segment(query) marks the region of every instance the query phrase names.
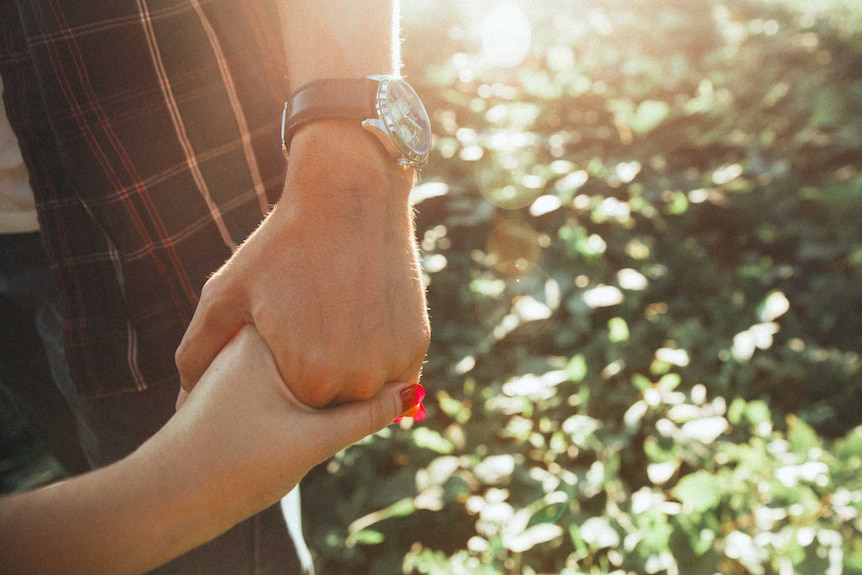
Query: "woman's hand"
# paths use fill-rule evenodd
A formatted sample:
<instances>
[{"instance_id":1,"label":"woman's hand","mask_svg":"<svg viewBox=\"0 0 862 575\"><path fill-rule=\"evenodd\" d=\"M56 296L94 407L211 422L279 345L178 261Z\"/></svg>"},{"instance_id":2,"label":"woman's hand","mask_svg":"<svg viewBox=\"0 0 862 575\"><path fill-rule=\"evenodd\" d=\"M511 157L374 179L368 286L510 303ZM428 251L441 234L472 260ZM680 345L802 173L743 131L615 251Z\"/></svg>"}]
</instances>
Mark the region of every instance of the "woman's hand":
<instances>
[{"instance_id":1,"label":"woman's hand","mask_svg":"<svg viewBox=\"0 0 862 575\"><path fill-rule=\"evenodd\" d=\"M235 491L234 498L248 497L250 506L262 508L257 499L267 504L274 503L295 486L308 470L346 446L380 429L405 412L413 412L425 393L421 386L402 383L388 383L370 399L326 409L316 409L303 404L281 377L273 357L262 338L253 327L247 326L241 330L216 359L174 417L162 431L164 442L174 441L183 446L181 457L201 460L194 466L205 472L199 488L203 493L211 483L218 492ZM257 510L237 505L237 511L249 515ZM214 475L217 481L210 481L209 475Z\"/></svg>"},{"instance_id":2,"label":"woman's hand","mask_svg":"<svg viewBox=\"0 0 862 575\"><path fill-rule=\"evenodd\" d=\"M58 572L67 574L105 572L118 573L143 573L221 534L235 524L278 501L314 466L344 447L380 429L421 400L421 386L389 382L370 399L324 410L313 409L300 402L281 378L267 346L253 327L245 327L223 348L174 417L158 433L125 459L99 470L51 486L0 500L0 572L5 574Z\"/></svg>"}]
</instances>

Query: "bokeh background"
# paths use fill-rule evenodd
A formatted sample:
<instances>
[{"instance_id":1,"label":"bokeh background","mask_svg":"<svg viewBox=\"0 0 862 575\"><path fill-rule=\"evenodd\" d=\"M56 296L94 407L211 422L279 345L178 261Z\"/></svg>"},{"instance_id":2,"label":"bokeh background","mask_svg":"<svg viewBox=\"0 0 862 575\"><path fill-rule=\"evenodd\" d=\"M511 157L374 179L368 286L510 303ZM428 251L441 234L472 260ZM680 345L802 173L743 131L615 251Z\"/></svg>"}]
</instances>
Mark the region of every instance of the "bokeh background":
<instances>
[{"instance_id":1,"label":"bokeh background","mask_svg":"<svg viewBox=\"0 0 862 575\"><path fill-rule=\"evenodd\" d=\"M321 574L394 574L862 574L862 148L862 7L857 1L681 0L402 0L405 72L431 111L436 141L432 162L422 173L414 199L434 332L423 381L429 391L427 421L394 425L312 471L303 491L306 531Z\"/></svg>"}]
</instances>

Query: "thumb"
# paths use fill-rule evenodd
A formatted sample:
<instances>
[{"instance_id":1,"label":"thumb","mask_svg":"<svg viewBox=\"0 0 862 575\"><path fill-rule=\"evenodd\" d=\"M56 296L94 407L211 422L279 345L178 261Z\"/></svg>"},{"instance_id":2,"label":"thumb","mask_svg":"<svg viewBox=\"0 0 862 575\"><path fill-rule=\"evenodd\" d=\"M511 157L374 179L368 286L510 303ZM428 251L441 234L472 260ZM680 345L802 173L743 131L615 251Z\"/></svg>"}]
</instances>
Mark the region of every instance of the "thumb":
<instances>
[{"instance_id":1,"label":"thumb","mask_svg":"<svg viewBox=\"0 0 862 575\"><path fill-rule=\"evenodd\" d=\"M377 394L366 400L358 401L319 411L322 425L326 431L325 435L329 441L329 451L334 453L354 443L392 423L394 419L416 407L424 396L424 390L420 384L407 384L403 382L391 382L384 385Z\"/></svg>"}]
</instances>

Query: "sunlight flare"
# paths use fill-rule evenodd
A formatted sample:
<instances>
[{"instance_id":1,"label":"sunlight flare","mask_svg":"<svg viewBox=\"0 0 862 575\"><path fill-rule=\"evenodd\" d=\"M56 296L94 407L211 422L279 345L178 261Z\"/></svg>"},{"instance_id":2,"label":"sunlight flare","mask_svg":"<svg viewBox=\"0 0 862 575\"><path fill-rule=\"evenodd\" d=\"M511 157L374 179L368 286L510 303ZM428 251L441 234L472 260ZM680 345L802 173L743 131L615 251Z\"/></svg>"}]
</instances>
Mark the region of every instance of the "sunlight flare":
<instances>
[{"instance_id":1,"label":"sunlight flare","mask_svg":"<svg viewBox=\"0 0 862 575\"><path fill-rule=\"evenodd\" d=\"M482 21L480 30L483 52L495 65L507 68L515 67L525 59L530 49L532 38L532 30L526 13L519 7L510 3L501 3L489 10Z\"/></svg>"}]
</instances>

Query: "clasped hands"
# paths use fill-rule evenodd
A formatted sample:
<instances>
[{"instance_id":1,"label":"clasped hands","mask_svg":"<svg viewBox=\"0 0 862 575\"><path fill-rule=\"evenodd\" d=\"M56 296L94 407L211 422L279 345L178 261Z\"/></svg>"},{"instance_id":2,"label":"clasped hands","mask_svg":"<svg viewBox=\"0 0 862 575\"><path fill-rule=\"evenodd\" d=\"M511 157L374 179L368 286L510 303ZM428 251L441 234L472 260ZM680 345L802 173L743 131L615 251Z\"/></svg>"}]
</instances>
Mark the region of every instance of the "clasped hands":
<instances>
[{"instance_id":1,"label":"clasped hands","mask_svg":"<svg viewBox=\"0 0 862 575\"><path fill-rule=\"evenodd\" d=\"M253 324L273 354L280 375L295 397L306 405L319 408L370 398L388 382L417 383L431 335L408 197L414 173L400 170L375 140L359 126L337 120L317 122L295 134L283 196L264 222L205 284L196 313L176 354L183 390L177 404L181 404L218 353L244 324Z\"/></svg>"},{"instance_id":2,"label":"clasped hands","mask_svg":"<svg viewBox=\"0 0 862 575\"><path fill-rule=\"evenodd\" d=\"M199 306L176 356L182 382L178 411L157 434L120 462L44 490L38 490L5 500L0 518L0 540L8 552L0 555L0 572L40 572L49 567L67 573L90 573L110 566L117 572L144 572L212 538L243 519L272 504L295 486L309 469L346 446L385 426L400 414L421 417L422 389L418 382L430 334L408 199L413 174L399 171L366 134L335 122L318 122L313 130L300 130L294 140L283 199L259 228L205 285ZM331 163L333 141L354 151L340 150L344 161ZM110 541L112 545L92 545L93 541Z\"/></svg>"}]
</instances>

